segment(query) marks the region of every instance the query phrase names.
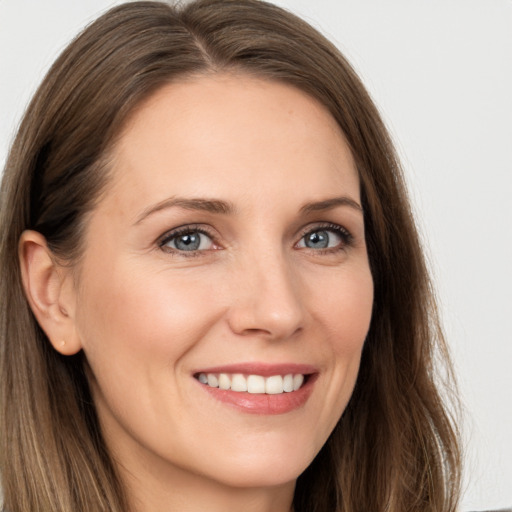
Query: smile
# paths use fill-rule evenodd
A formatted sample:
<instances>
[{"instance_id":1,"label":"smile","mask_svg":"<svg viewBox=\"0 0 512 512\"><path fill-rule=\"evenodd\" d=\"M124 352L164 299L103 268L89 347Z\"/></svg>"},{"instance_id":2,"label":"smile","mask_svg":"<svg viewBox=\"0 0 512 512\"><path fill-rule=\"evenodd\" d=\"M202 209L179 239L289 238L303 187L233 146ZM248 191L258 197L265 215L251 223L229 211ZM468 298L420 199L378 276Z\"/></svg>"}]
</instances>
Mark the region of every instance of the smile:
<instances>
[{"instance_id":1,"label":"smile","mask_svg":"<svg viewBox=\"0 0 512 512\"><path fill-rule=\"evenodd\" d=\"M201 383L212 388L218 388L222 390L229 390L242 393L275 395L297 391L301 388L305 380L305 376L300 373L295 374L291 373L283 375L277 375L265 376L254 374L247 375L239 373L230 374L228 373L199 373L196 377Z\"/></svg>"},{"instance_id":2,"label":"smile","mask_svg":"<svg viewBox=\"0 0 512 512\"><path fill-rule=\"evenodd\" d=\"M197 369L192 375L199 386L204 391L215 401L219 401L244 413L267 415L283 414L298 410L304 407L312 393L319 376L318 368L308 364L295 364L289 363L277 364L256 363L252 362Z\"/></svg>"}]
</instances>

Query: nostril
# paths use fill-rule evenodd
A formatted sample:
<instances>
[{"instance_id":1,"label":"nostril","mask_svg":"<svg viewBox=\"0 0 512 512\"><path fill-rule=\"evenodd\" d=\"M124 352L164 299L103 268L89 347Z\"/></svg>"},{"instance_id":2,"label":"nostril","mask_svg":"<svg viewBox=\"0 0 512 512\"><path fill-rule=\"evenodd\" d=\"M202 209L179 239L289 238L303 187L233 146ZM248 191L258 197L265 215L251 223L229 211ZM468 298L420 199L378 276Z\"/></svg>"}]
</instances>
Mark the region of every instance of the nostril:
<instances>
[{"instance_id":1,"label":"nostril","mask_svg":"<svg viewBox=\"0 0 512 512\"><path fill-rule=\"evenodd\" d=\"M293 336L303 328L304 310L300 290L297 290L297 283L293 280L286 262L279 264L274 259L263 265L261 261L245 262L244 273L237 279L233 281L234 285L232 297L236 297L231 306L228 313L228 320L232 331L240 335L260 335L275 339L286 339Z\"/></svg>"}]
</instances>

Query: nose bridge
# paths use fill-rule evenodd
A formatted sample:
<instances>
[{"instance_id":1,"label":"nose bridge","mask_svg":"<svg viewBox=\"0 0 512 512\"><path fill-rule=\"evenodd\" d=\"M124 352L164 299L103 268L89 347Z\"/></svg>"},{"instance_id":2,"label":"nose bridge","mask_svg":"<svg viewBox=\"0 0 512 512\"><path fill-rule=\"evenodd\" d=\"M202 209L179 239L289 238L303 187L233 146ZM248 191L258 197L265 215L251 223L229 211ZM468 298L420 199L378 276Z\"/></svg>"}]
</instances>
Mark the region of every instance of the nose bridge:
<instances>
[{"instance_id":1,"label":"nose bridge","mask_svg":"<svg viewBox=\"0 0 512 512\"><path fill-rule=\"evenodd\" d=\"M291 263L282 250L275 248L273 250L255 251L245 257L235 281L235 298L231 315L231 324L234 331L243 334L259 332L276 339L281 339L289 337L302 327L304 313L299 281L294 278L295 274Z\"/></svg>"}]
</instances>

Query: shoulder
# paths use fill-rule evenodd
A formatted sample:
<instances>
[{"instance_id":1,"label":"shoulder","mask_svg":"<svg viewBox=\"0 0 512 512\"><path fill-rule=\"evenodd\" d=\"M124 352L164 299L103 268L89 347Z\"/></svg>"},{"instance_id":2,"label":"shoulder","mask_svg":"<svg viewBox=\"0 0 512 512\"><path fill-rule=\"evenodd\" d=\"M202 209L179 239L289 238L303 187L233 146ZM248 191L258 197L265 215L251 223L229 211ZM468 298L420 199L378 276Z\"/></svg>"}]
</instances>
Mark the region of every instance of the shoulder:
<instances>
[{"instance_id":1,"label":"shoulder","mask_svg":"<svg viewBox=\"0 0 512 512\"><path fill-rule=\"evenodd\" d=\"M512 508L507 508L505 509L495 509L491 510L479 511L480 512L512 512ZM471 511L474 512L478 512L476 511Z\"/></svg>"}]
</instances>

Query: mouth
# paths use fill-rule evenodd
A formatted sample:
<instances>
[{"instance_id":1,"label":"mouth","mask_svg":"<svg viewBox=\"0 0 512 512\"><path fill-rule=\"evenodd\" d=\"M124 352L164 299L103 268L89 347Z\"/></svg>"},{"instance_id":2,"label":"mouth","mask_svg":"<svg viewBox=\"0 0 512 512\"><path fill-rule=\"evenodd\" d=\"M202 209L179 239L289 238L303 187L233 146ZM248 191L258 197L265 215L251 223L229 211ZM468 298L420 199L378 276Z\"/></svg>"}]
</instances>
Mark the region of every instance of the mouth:
<instances>
[{"instance_id":1,"label":"mouth","mask_svg":"<svg viewBox=\"0 0 512 512\"><path fill-rule=\"evenodd\" d=\"M247 375L240 373L200 373L195 375L195 378L201 383L212 388L218 388L222 390L229 390L240 393L260 394L275 395L297 391L303 386L309 376L299 373L290 373L283 375L273 375L266 377L262 375L254 374Z\"/></svg>"},{"instance_id":2,"label":"mouth","mask_svg":"<svg viewBox=\"0 0 512 512\"><path fill-rule=\"evenodd\" d=\"M269 365L251 363L206 369L195 372L193 376L200 386L213 398L236 408L244 412L260 414L280 414L290 412L303 406L311 395L318 373L316 369L308 365Z\"/></svg>"}]
</instances>

